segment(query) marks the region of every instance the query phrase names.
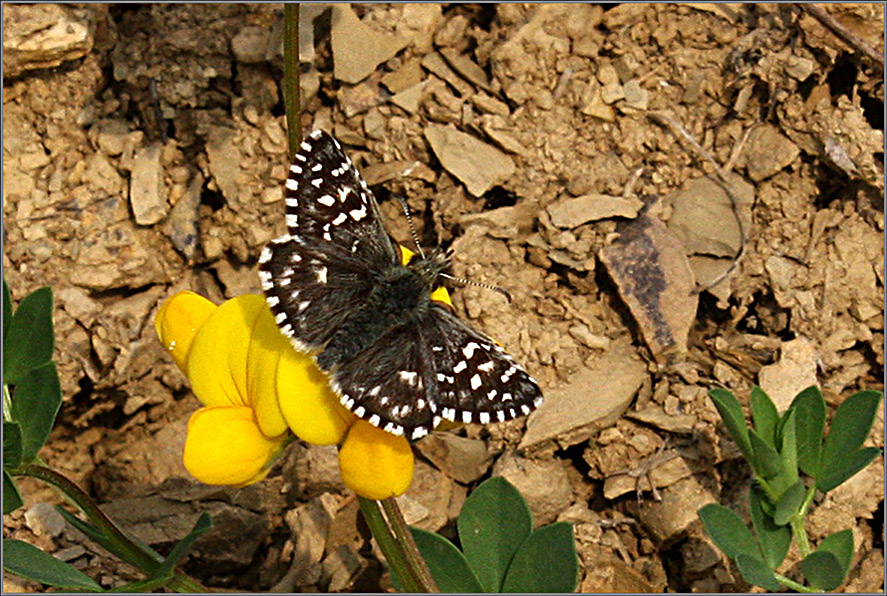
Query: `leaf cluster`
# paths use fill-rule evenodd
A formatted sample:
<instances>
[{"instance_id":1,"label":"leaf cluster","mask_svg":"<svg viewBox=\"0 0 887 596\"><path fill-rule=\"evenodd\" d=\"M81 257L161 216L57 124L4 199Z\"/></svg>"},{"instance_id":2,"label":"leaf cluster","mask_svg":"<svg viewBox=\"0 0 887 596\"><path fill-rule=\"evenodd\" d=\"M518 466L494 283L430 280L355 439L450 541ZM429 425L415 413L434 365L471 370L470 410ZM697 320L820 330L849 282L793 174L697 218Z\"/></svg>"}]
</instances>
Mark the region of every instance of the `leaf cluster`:
<instances>
[{"instance_id":1,"label":"leaf cluster","mask_svg":"<svg viewBox=\"0 0 887 596\"><path fill-rule=\"evenodd\" d=\"M438 534L411 527L416 543L441 592L448 593L511 592L566 593L575 591L578 581L578 561L571 524L559 522L533 529L532 517L526 502L519 492L504 478L494 476L477 487L466 500L457 522L458 535L462 550ZM393 573L394 585L401 591L402 581Z\"/></svg>"},{"instance_id":2,"label":"leaf cluster","mask_svg":"<svg viewBox=\"0 0 887 596\"><path fill-rule=\"evenodd\" d=\"M806 587L785 578L776 571L786 557L793 537L797 540L802 557L801 568L812 591L836 589L845 581L853 555L852 530L842 530L823 539L815 550L810 551L804 527L804 520L816 491L829 492L861 470L880 454L880 448L862 446L870 432L882 393L875 391L861 391L847 398L838 408L826 435L826 405L820 390L813 386L800 392L781 417L770 397L759 387L753 387L750 398L752 425L747 426L740 404L732 393L723 389L711 389L709 393L730 435L751 467L756 481L749 495L753 533L736 513L719 504L705 505L699 512L709 536L722 551L734 560L747 582L771 590L780 590L783 585L805 591ZM810 479L806 483L800 473Z\"/></svg>"},{"instance_id":3,"label":"leaf cluster","mask_svg":"<svg viewBox=\"0 0 887 596\"><path fill-rule=\"evenodd\" d=\"M213 525L206 513L200 516L191 532L164 557L148 546L121 531L70 481L40 463L38 452L46 441L54 425L62 400L61 390L56 366L52 359L54 343L52 290L45 286L26 296L14 311L8 286L4 279L2 300L3 316L3 514L7 514L24 505L13 477L21 475L33 476L52 483L81 507L92 521L84 521L60 506L55 508L71 525L111 553L145 572L148 578L106 591L91 578L72 566L26 542L14 539L3 539L3 567L5 571L63 590L106 592L148 592L164 587L190 591L199 586L182 576L175 567L195 541Z\"/></svg>"}]
</instances>

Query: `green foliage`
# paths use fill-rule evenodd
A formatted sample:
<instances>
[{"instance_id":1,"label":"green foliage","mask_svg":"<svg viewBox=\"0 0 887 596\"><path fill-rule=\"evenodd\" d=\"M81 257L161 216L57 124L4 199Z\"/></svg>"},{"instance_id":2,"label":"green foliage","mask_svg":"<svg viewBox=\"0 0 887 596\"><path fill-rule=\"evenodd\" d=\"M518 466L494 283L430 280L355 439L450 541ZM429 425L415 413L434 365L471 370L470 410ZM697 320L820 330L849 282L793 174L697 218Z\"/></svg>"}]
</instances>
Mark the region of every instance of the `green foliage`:
<instances>
[{"instance_id":1,"label":"green foliage","mask_svg":"<svg viewBox=\"0 0 887 596\"><path fill-rule=\"evenodd\" d=\"M4 334L3 358L4 362L4 384L14 385L30 370L48 363L52 356L54 345L52 314L53 307L52 290L48 287L43 287L26 296L12 315L9 325ZM8 308L4 303L4 314Z\"/></svg>"},{"instance_id":2,"label":"green foliage","mask_svg":"<svg viewBox=\"0 0 887 596\"><path fill-rule=\"evenodd\" d=\"M54 347L52 313L53 309L52 292L47 286L27 295L14 311L8 285L3 281L3 358L4 363L3 410L3 493L4 515L24 505L13 476L30 475L52 483L76 503L94 523L84 521L61 508L57 508L69 523L113 554L145 572L149 576L144 580L110 590L124 592L147 591L168 587L179 590L191 591L198 586L174 568L198 537L211 528L209 515L202 514L191 533L175 546L166 558L134 538L123 534L102 514L89 497L61 475L39 463L38 454L53 428L62 400L60 383L55 363L51 360ZM5 571L60 589L79 591L103 591L96 582L66 563L25 542L9 539L3 541L3 567Z\"/></svg>"},{"instance_id":3,"label":"green foliage","mask_svg":"<svg viewBox=\"0 0 887 596\"><path fill-rule=\"evenodd\" d=\"M442 536L412 528L418 547L441 592L573 592L578 584L578 559L571 525L564 521L533 529L529 508L520 493L504 478L496 477L483 482L464 503L457 525L462 551ZM394 576L395 586L403 586L399 579Z\"/></svg>"},{"instance_id":4,"label":"green foliage","mask_svg":"<svg viewBox=\"0 0 887 596\"><path fill-rule=\"evenodd\" d=\"M6 571L54 587L75 590L101 591L101 587L92 579L73 567L30 544L22 541L11 539L3 539L3 566Z\"/></svg>"},{"instance_id":5,"label":"green foliage","mask_svg":"<svg viewBox=\"0 0 887 596\"><path fill-rule=\"evenodd\" d=\"M439 589L443 593L476 593L484 591L480 582L470 567L466 558L460 550L451 542L438 534L416 528L410 528L414 539L425 560L427 566ZM403 585L397 575L392 572L392 577L395 587L401 592L405 591Z\"/></svg>"},{"instance_id":6,"label":"green foliage","mask_svg":"<svg viewBox=\"0 0 887 596\"><path fill-rule=\"evenodd\" d=\"M824 492L834 489L870 463L882 451L873 447L863 448L862 444L869 435L882 394L876 391L861 391L847 398L838 408L825 438L826 404L819 389L812 386L799 393L781 418L772 401L761 388L754 387L750 397L752 427L748 428L739 403L731 393L722 389L712 389L709 394L720 414L728 431L753 469L756 481L749 495L754 535L734 512L718 504L708 504L698 511L711 540L728 556L734 560L746 581L769 590L781 590L784 585L799 591L835 590L844 582L851 566L853 551L852 533L848 529L825 538L816 550L810 552L803 522L817 489ZM802 558L801 568L811 587L798 584L776 572L788 553L793 536L797 540ZM811 478L809 485L800 478L799 471Z\"/></svg>"},{"instance_id":7,"label":"green foliage","mask_svg":"<svg viewBox=\"0 0 887 596\"><path fill-rule=\"evenodd\" d=\"M51 360L54 344L52 314L52 293L49 287L41 288L25 297L13 313L8 287L4 281L4 341L3 345L4 381L4 470L9 470L34 460L50 433L62 400L60 385L55 365Z\"/></svg>"},{"instance_id":8,"label":"green foliage","mask_svg":"<svg viewBox=\"0 0 887 596\"><path fill-rule=\"evenodd\" d=\"M458 533L462 548L485 592L499 592L508 567L518 548L532 532L532 518L529 508L520 493L502 477L493 477L476 488L466 500L457 522Z\"/></svg>"}]
</instances>

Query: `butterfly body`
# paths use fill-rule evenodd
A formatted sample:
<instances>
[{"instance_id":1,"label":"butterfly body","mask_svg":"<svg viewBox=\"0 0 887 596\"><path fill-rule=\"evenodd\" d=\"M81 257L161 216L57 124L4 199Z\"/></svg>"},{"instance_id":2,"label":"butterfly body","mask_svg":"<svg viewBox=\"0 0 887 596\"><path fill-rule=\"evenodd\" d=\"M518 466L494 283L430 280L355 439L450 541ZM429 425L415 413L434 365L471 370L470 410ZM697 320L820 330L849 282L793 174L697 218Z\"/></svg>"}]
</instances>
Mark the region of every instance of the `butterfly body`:
<instances>
[{"instance_id":1,"label":"butterfly body","mask_svg":"<svg viewBox=\"0 0 887 596\"><path fill-rule=\"evenodd\" d=\"M384 228L376 200L337 141L328 134L316 130L308 136L295 157L286 186L287 234L272 241L259 258L263 290L278 324L296 348L312 354L318 366L330 376L330 384L344 405L358 416L391 433L420 438L443 420L488 423L525 415L541 403L542 395L535 381L490 338L467 325L430 296L450 258L441 251L415 256L404 266L401 253Z\"/></svg>"}]
</instances>

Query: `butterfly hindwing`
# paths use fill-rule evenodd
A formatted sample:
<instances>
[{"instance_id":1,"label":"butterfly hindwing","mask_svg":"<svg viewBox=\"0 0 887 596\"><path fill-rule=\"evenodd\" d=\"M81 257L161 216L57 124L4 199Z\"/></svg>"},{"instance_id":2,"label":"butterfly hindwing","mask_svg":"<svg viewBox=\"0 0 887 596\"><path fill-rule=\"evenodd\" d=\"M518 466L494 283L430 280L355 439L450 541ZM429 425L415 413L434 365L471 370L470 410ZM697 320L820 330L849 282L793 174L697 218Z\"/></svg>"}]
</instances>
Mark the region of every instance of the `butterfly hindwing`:
<instances>
[{"instance_id":1,"label":"butterfly hindwing","mask_svg":"<svg viewBox=\"0 0 887 596\"><path fill-rule=\"evenodd\" d=\"M534 379L518 365L490 338L470 327L442 307L432 306L412 321L392 330L355 359L340 366L331 375L344 404L358 415L394 433L418 439L437 425L441 419L457 422L491 422L508 420L527 414L541 402L541 393Z\"/></svg>"}]
</instances>

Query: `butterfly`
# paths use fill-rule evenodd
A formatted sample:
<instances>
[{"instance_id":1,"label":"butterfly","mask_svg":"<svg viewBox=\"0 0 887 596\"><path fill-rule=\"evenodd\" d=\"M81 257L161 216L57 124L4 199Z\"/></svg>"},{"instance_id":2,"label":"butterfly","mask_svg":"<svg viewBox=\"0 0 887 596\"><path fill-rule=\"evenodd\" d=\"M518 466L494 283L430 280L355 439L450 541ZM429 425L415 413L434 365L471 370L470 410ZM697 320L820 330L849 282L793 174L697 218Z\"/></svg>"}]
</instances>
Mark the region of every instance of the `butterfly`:
<instances>
[{"instance_id":1,"label":"butterfly","mask_svg":"<svg viewBox=\"0 0 887 596\"><path fill-rule=\"evenodd\" d=\"M441 250L415 256L404 266L401 251L385 229L376 199L337 140L327 133L316 129L305 138L294 158L285 184L286 234L269 242L259 259L261 285L279 328L298 350L310 353L344 406L359 417L388 432L418 440L443 421L490 423L529 414L543 399L536 381L491 338L473 328L429 296L449 263L449 255Z\"/></svg>"}]
</instances>

